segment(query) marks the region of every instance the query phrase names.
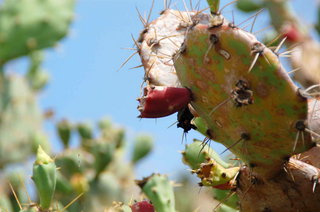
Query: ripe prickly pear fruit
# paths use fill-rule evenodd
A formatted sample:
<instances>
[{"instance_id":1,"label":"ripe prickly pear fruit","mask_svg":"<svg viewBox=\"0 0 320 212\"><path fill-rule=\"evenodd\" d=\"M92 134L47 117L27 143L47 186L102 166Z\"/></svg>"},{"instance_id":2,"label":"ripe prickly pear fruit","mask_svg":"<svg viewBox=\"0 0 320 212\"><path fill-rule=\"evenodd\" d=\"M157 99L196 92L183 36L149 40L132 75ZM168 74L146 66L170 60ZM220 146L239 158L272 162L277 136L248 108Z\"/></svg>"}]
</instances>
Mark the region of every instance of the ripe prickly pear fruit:
<instances>
[{"instance_id":1,"label":"ripe prickly pear fruit","mask_svg":"<svg viewBox=\"0 0 320 212\"><path fill-rule=\"evenodd\" d=\"M154 212L155 210L154 211L154 206L149 202L151 201L146 200L142 200L144 201L136 202L132 205L130 206L132 211L133 212Z\"/></svg>"},{"instance_id":2,"label":"ripe prickly pear fruit","mask_svg":"<svg viewBox=\"0 0 320 212\"><path fill-rule=\"evenodd\" d=\"M185 88L170 87L160 86L151 86L144 88L144 97L138 98L139 104L138 109L141 113L139 117L144 118L158 118L162 117L167 116L176 112L187 106L187 105L191 100L191 94L189 90Z\"/></svg>"},{"instance_id":3,"label":"ripe prickly pear fruit","mask_svg":"<svg viewBox=\"0 0 320 212\"><path fill-rule=\"evenodd\" d=\"M303 36L297 27L293 24L287 23L289 24L285 24L281 29L281 32L284 38L285 37L286 37L288 41L296 43L297 42L301 42L303 38Z\"/></svg>"},{"instance_id":4,"label":"ripe prickly pear fruit","mask_svg":"<svg viewBox=\"0 0 320 212\"><path fill-rule=\"evenodd\" d=\"M40 207L45 210L50 208L53 197L55 191L56 183L56 172L57 172L56 168L57 168L53 160L42 150L41 146L39 146L37 153L36 161L35 162L33 166L33 174L32 178L35 183L36 187L40 200Z\"/></svg>"}]
</instances>

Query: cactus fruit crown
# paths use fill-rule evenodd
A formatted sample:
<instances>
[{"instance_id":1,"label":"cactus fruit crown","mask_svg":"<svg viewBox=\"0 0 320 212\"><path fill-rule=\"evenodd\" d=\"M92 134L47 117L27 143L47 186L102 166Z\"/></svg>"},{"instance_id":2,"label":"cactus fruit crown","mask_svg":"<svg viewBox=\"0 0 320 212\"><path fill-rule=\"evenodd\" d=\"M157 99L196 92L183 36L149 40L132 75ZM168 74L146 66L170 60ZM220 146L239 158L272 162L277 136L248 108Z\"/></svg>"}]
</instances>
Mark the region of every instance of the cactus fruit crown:
<instances>
[{"instance_id":1,"label":"cactus fruit crown","mask_svg":"<svg viewBox=\"0 0 320 212\"><path fill-rule=\"evenodd\" d=\"M44 164L48 164L53 162L53 159L44 151L40 145L39 144L37 151L36 159L35 164L39 165Z\"/></svg>"}]
</instances>

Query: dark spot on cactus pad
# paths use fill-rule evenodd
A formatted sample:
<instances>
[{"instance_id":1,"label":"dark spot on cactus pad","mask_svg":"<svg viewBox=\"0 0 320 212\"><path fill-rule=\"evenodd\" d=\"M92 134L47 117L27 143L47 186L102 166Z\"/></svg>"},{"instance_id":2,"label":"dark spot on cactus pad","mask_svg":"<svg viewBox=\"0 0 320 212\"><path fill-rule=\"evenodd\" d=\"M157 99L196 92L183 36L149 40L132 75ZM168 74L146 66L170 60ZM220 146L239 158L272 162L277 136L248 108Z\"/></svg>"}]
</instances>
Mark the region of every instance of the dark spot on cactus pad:
<instances>
[{"instance_id":1,"label":"dark spot on cactus pad","mask_svg":"<svg viewBox=\"0 0 320 212\"><path fill-rule=\"evenodd\" d=\"M263 183L263 181L259 180L256 176L251 176L251 177L250 181L252 185L264 184Z\"/></svg>"},{"instance_id":2,"label":"dark spot on cactus pad","mask_svg":"<svg viewBox=\"0 0 320 212\"><path fill-rule=\"evenodd\" d=\"M296 122L295 127L298 131L304 131L306 127L305 122L302 120L300 120Z\"/></svg>"},{"instance_id":3,"label":"dark spot on cactus pad","mask_svg":"<svg viewBox=\"0 0 320 212\"><path fill-rule=\"evenodd\" d=\"M250 134L248 133L242 133L241 135L241 139L246 140L250 140L251 138Z\"/></svg>"},{"instance_id":4,"label":"dark spot on cactus pad","mask_svg":"<svg viewBox=\"0 0 320 212\"><path fill-rule=\"evenodd\" d=\"M201 187L203 187L203 183L199 182L198 185Z\"/></svg>"},{"instance_id":5,"label":"dark spot on cactus pad","mask_svg":"<svg viewBox=\"0 0 320 212\"><path fill-rule=\"evenodd\" d=\"M215 34L211 34L209 38L211 43L214 44L218 43L219 41L219 39L217 35Z\"/></svg>"},{"instance_id":6,"label":"dark spot on cactus pad","mask_svg":"<svg viewBox=\"0 0 320 212\"><path fill-rule=\"evenodd\" d=\"M270 208L266 207L265 207L262 212L272 212L272 210Z\"/></svg>"},{"instance_id":7,"label":"dark spot on cactus pad","mask_svg":"<svg viewBox=\"0 0 320 212\"><path fill-rule=\"evenodd\" d=\"M236 106L239 107L246 105L252 104L253 102L253 93L252 89L251 91L247 82L243 80L239 80L236 84L234 89L231 92L231 97L233 100Z\"/></svg>"},{"instance_id":8,"label":"dark spot on cactus pad","mask_svg":"<svg viewBox=\"0 0 320 212\"><path fill-rule=\"evenodd\" d=\"M254 168L258 166L256 164L251 162L250 164L249 162L249 167L252 168Z\"/></svg>"},{"instance_id":9,"label":"dark spot on cactus pad","mask_svg":"<svg viewBox=\"0 0 320 212\"><path fill-rule=\"evenodd\" d=\"M226 173L223 172L221 175L222 178L226 178Z\"/></svg>"},{"instance_id":10,"label":"dark spot on cactus pad","mask_svg":"<svg viewBox=\"0 0 320 212\"><path fill-rule=\"evenodd\" d=\"M182 128L184 131L184 133L186 133L190 131L191 129L195 129L196 131L197 127L195 125L191 124L191 121L194 117L190 111L188 107L186 107L184 108L178 112L177 119L178 117L178 122L177 126L178 128Z\"/></svg>"}]
</instances>

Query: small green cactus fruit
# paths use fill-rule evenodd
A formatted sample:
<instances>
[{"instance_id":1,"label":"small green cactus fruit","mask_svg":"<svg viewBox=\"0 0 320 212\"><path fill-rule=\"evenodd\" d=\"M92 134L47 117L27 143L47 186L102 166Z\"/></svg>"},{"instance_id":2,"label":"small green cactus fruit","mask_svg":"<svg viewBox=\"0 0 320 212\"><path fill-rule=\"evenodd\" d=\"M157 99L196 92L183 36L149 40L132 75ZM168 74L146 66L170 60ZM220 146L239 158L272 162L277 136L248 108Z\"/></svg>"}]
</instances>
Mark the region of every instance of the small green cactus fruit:
<instances>
[{"instance_id":1,"label":"small green cactus fruit","mask_svg":"<svg viewBox=\"0 0 320 212\"><path fill-rule=\"evenodd\" d=\"M239 172L240 167L237 167L225 168L212 159L208 158L206 162L205 163L201 163L199 168L195 170L192 170L192 173L196 173L197 175L201 180L200 186L208 186L224 190L229 190L233 188L235 188L235 179L237 175Z\"/></svg>"},{"instance_id":2,"label":"small green cactus fruit","mask_svg":"<svg viewBox=\"0 0 320 212\"><path fill-rule=\"evenodd\" d=\"M5 0L2 5L0 12L0 41L1 45L0 54L0 64L3 64L12 59L21 56L26 55L32 51L54 46L57 42L67 34L69 26L73 18L74 0Z\"/></svg>"},{"instance_id":3,"label":"small green cactus fruit","mask_svg":"<svg viewBox=\"0 0 320 212\"><path fill-rule=\"evenodd\" d=\"M155 208L156 212L175 212L175 202L173 189L172 185L167 176L158 174L152 174L152 175L148 177L141 180L136 181L138 185L142 190L145 195L150 199Z\"/></svg>"},{"instance_id":4,"label":"small green cactus fruit","mask_svg":"<svg viewBox=\"0 0 320 212\"><path fill-rule=\"evenodd\" d=\"M253 12L263 8L263 4L260 0L260 2L256 0L238 0L236 3L237 8L242 11L247 12Z\"/></svg>"},{"instance_id":5,"label":"small green cactus fruit","mask_svg":"<svg viewBox=\"0 0 320 212\"><path fill-rule=\"evenodd\" d=\"M151 136L143 135L141 135L135 138L131 161L135 164L139 161L145 157L152 151L153 147L153 140Z\"/></svg>"},{"instance_id":6,"label":"small green cactus fruit","mask_svg":"<svg viewBox=\"0 0 320 212\"><path fill-rule=\"evenodd\" d=\"M276 54L261 43L251 34L233 26L223 19L223 23L214 27L209 24L198 24L189 31L184 43L183 51L176 55L174 65L181 84L192 92L193 100L190 104L207 124L210 131L210 138L223 144L258 173L267 178L275 175L292 154L305 151L313 146L311 136L300 127L300 123L307 119L307 100L297 93L298 89L291 80L281 65ZM304 142L295 142L298 132L304 133Z\"/></svg>"},{"instance_id":7,"label":"small green cactus fruit","mask_svg":"<svg viewBox=\"0 0 320 212\"><path fill-rule=\"evenodd\" d=\"M33 169L33 174L32 178L35 183L39 198L40 198L40 206L41 208L46 210L50 208L55 190L56 184L56 172L57 172L56 168L57 168L54 162L50 157L50 156L45 153L41 147L40 145L37 152L36 161L34 162Z\"/></svg>"},{"instance_id":8,"label":"small green cactus fruit","mask_svg":"<svg viewBox=\"0 0 320 212\"><path fill-rule=\"evenodd\" d=\"M206 162L207 157L208 158L212 158L223 167L226 168L230 167L230 164L229 164L222 160L216 152L208 146L206 146L203 142L198 140L194 140L194 142L188 145L186 145L185 149L182 153L183 158L183 162L188 165L192 169L198 169L200 166L200 164Z\"/></svg>"},{"instance_id":9,"label":"small green cactus fruit","mask_svg":"<svg viewBox=\"0 0 320 212\"><path fill-rule=\"evenodd\" d=\"M91 124L89 123L81 123L77 125L77 129L79 134L83 141L84 140L88 140L93 138L93 129Z\"/></svg>"},{"instance_id":10,"label":"small green cactus fruit","mask_svg":"<svg viewBox=\"0 0 320 212\"><path fill-rule=\"evenodd\" d=\"M72 130L73 128L72 123L65 119L64 119L59 122L58 122L56 126L58 134L65 148L68 148L71 136Z\"/></svg>"}]
</instances>

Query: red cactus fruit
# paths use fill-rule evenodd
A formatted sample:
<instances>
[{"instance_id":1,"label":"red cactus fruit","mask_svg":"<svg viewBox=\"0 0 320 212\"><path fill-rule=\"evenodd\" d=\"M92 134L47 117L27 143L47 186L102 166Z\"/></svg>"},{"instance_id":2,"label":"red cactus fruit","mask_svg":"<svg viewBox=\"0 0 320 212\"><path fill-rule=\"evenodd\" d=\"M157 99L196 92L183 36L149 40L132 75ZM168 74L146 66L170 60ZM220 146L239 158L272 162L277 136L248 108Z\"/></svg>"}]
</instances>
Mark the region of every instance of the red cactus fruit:
<instances>
[{"instance_id":1,"label":"red cactus fruit","mask_svg":"<svg viewBox=\"0 0 320 212\"><path fill-rule=\"evenodd\" d=\"M130 206L132 211L133 212L153 212L155 211L153 205L148 201L146 200L142 200L144 201L136 202L132 205Z\"/></svg>"},{"instance_id":2,"label":"red cactus fruit","mask_svg":"<svg viewBox=\"0 0 320 212\"><path fill-rule=\"evenodd\" d=\"M301 32L297 28L297 27L292 24L285 24L282 28L281 30L283 35L283 37L287 37L287 40L291 42L300 42L302 38Z\"/></svg>"},{"instance_id":3,"label":"red cactus fruit","mask_svg":"<svg viewBox=\"0 0 320 212\"><path fill-rule=\"evenodd\" d=\"M138 98L139 104L138 109L141 113L139 117L142 118L158 118L170 115L178 111L187 106L191 99L191 93L189 89L185 88L170 87L160 86L151 86L153 87L147 86L149 87L144 88L144 95L142 98Z\"/></svg>"}]
</instances>

